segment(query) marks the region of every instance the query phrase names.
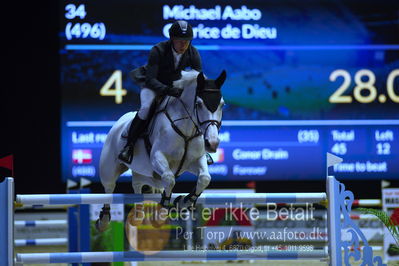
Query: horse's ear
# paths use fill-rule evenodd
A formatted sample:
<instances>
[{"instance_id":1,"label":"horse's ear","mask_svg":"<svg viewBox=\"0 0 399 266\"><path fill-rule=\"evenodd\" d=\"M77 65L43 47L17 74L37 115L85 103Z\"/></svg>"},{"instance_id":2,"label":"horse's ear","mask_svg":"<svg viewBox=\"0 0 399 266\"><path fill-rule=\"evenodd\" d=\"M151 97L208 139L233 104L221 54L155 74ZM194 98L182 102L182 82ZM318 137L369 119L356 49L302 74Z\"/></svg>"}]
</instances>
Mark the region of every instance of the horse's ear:
<instances>
[{"instance_id":1,"label":"horse's ear","mask_svg":"<svg viewBox=\"0 0 399 266\"><path fill-rule=\"evenodd\" d=\"M203 72L200 72L197 77L197 88L202 89L204 88L205 78Z\"/></svg>"},{"instance_id":2,"label":"horse's ear","mask_svg":"<svg viewBox=\"0 0 399 266\"><path fill-rule=\"evenodd\" d=\"M224 69L221 74L219 76L215 81L215 84L219 87L217 88L221 88L221 87L224 83L226 79L226 72Z\"/></svg>"}]
</instances>

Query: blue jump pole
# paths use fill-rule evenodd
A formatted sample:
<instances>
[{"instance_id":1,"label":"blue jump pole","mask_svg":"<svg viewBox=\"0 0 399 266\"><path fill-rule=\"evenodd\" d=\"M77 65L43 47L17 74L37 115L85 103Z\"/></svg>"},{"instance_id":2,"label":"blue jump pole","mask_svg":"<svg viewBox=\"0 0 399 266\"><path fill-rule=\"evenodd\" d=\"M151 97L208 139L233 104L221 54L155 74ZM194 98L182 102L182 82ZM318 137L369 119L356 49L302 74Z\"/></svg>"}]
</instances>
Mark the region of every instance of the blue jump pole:
<instances>
[{"instance_id":1,"label":"blue jump pole","mask_svg":"<svg viewBox=\"0 0 399 266\"><path fill-rule=\"evenodd\" d=\"M79 215L78 210L79 206L72 206L67 209L68 221L68 252L80 252L78 242L79 237L78 232L79 225L78 218ZM79 191L76 189L69 189L67 193L69 193L67 195L75 194L79 194ZM79 266L79 264L77 263L73 263L72 266Z\"/></svg>"},{"instance_id":2,"label":"blue jump pole","mask_svg":"<svg viewBox=\"0 0 399 266\"><path fill-rule=\"evenodd\" d=\"M91 249L90 244L91 240L90 229L90 205L84 204L78 206L78 248L80 252L89 252ZM82 188L78 190L81 193L90 193L90 189L88 188ZM83 263L82 266L90 266L90 263Z\"/></svg>"},{"instance_id":3,"label":"blue jump pole","mask_svg":"<svg viewBox=\"0 0 399 266\"><path fill-rule=\"evenodd\" d=\"M14 265L14 211L13 213L14 205L14 183L12 178L6 178L0 185L0 210L4 210L4 215L0 215L0 259L3 260L1 265L10 266Z\"/></svg>"},{"instance_id":4,"label":"blue jump pole","mask_svg":"<svg viewBox=\"0 0 399 266\"><path fill-rule=\"evenodd\" d=\"M262 260L290 260L313 259L323 259L327 257L327 252L324 248L323 250L303 251L276 251L254 250L240 250L236 251L228 250L202 250L196 251L197 250L176 251L178 250L168 251L164 250L150 255L136 251L120 252L87 252L65 253L53 253L17 254L17 261L25 264L42 263L78 263L111 262L147 261L180 261L184 260L191 261L214 260L243 260L247 259Z\"/></svg>"},{"instance_id":5,"label":"blue jump pole","mask_svg":"<svg viewBox=\"0 0 399 266\"><path fill-rule=\"evenodd\" d=\"M16 198L17 202L28 205L37 204L48 204L52 205L63 204L126 204L139 203L145 201L154 201L158 202L161 198L161 194L49 194L45 195L17 195ZM212 193L204 193L198 198L197 203L210 204L224 204L228 203L237 204L243 203L247 204L268 203L318 203L326 200L326 193L244 193L220 193L216 194ZM187 195L185 194L174 194L171 200L180 195Z\"/></svg>"}]
</instances>

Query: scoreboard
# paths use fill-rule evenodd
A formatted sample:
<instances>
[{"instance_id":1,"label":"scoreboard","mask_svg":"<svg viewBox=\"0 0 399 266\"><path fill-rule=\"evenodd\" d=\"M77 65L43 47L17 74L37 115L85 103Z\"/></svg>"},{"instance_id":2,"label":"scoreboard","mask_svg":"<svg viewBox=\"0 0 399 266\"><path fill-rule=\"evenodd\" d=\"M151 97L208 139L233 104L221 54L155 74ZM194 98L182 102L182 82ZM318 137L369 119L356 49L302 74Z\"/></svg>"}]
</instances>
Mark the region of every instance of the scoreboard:
<instances>
[{"instance_id":1,"label":"scoreboard","mask_svg":"<svg viewBox=\"0 0 399 266\"><path fill-rule=\"evenodd\" d=\"M98 166L101 149L107 134L114 122L125 113L139 109L139 87L127 76L131 70L146 63L149 51L153 45L168 38L168 30L173 21L181 19L189 21L194 31L193 45L200 51L205 75L214 79L224 68L228 74L222 90L226 105L223 112L223 123L220 133L221 143L217 152L212 155L215 161L210 170L213 180L223 181L240 180L320 180L325 178L326 151L341 157L345 160L331 171L343 179L399 179L399 13L399 2L394 0L374 1L355 1L313 0L302 2L292 0L208 1L169 1L81 0L77 1L61 1L59 13L61 29L59 33L60 42L62 106L62 179L85 177L98 182ZM196 180L192 175L182 175L182 180ZM126 180L131 179L128 172L122 176Z\"/></svg>"}]
</instances>

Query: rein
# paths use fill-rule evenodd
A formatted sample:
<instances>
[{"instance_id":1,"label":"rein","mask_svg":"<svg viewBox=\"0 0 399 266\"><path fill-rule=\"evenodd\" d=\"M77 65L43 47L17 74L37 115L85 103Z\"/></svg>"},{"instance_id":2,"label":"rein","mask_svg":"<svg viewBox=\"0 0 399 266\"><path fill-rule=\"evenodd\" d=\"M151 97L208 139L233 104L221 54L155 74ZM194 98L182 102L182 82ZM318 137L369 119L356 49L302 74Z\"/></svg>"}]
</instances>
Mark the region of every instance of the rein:
<instances>
[{"instance_id":1,"label":"rein","mask_svg":"<svg viewBox=\"0 0 399 266\"><path fill-rule=\"evenodd\" d=\"M198 107L194 104L194 110L196 117L197 122L195 122L193 118L190 114L186 105L180 98L176 98L182 105L188 116L183 117L173 120L168 112L167 108L169 104L171 97L169 96L165 105L163 108L155 113L153 119L153 126L157 115L163 112L169 121L171 126L174 130L184 141L184 152L182 158L176 171L174 174L176 178L178 177L180 172L182 168L187 155L188 147L190 141L200 136L204 135L200 128L203 124L209 123L205 130L205 135L210 125L216 125L219 132L221 125L221 121L215 120L211 120L199 121ZM195 127L195 131L191 136L186 136L179 128L175 123L176 122L184 119L190 119ZM145 142L147 147L151 147L152 145L149 140L149 135L152 134L152 130L148 134ZM203 91L213 92L218 90L207 89ZM197 92L194 99L195 101L197 97Z\"/></svg>"},{"instance_id":2,"label":"rein","mask_svg":"<svg viewBox=\"0 0 399 266\"><path fill-rule=\"evenodd\" d=\"M178 168L175 173L175 177L178 177L179 172L180 172L186 158L189 142L195 138L203 135L203 134L199 126L193 119L188 111L186 106L183 101L179 98L175 98L179 100L179 101L183 106L188 116L186 117L179 118L174 120L172 118L168 112L167 108L169 104L169 101L171 97L169 97L166 104L164 108L158 111L157 111L155 115L157 115L161 113L164 113L167 118L170 122L171 126L179 136L183 139L185 143L184 148L184 152L181 160L180 161ZM184 119L190 119L194 125L195 127L195 133L190 136L186 136L178 127L175 123L177 121L183 120ZM196 112L197 108L195 107L194 107Z\"/></svg>"}]
</instances>

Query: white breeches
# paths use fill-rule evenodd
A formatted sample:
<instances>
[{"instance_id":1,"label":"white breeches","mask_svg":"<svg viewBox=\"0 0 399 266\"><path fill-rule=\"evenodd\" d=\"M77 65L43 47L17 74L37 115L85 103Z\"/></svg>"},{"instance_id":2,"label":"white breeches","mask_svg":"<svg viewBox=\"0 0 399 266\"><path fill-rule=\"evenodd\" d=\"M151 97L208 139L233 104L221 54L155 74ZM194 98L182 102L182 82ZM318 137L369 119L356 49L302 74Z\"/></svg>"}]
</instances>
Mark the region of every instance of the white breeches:
<instances>
[{"instance_id":1,"label":"white breeches","mask_svg":"<svg viewBox=\"0 0 399 266\"><path fill-rule=\"evenodd\" d=\"M140 93L140 97L141 105L139 110L138 113L139 118L143 120L146 120L148 116L151 106L156 96L155 92L147 88L142 88Z\"/></svg>"}]
</instances>

